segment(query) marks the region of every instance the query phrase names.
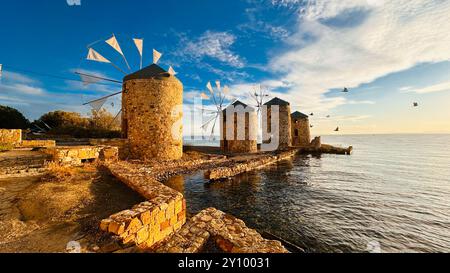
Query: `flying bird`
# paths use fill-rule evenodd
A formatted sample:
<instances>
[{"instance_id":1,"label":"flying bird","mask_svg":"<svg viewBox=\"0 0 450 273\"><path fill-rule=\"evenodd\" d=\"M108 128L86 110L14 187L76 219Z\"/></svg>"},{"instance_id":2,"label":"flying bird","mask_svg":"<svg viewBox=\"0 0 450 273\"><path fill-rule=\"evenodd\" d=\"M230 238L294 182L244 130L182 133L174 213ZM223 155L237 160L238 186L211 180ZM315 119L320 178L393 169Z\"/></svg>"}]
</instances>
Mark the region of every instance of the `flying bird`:
<instances>
[{"instance_id":1,"label":"flying bird","mask_svg":"<svg viewBox=\"0 0 450 273\"><path fill-rule=\"evenodd\" d=\"M314 116L314 113L311 113L310 116Z\"/></svg>"},{"instance_id":2,"label":"flying bird","mask_svg":"<svg viewBox=\"0 0 450 273\"><path fill-rule=\"evenodd\" d=\"M338 126L335 130L335 132L339 132L340 130L340 128Z\"/></svg>"},{"instance_id":3,"label":"flying bird","mask_svg":"<svg viewBox=\"0 0 450 273\"><path fill-rule=\"evenodd\" d=\"M348 93L350 91L346 88L343 88L345 89L341 92L345 93Z\"/></svg>"},{"instance_id":4,"label":"flying bird","mask_svg":"<svg viewBox=\"0 0 450 273\"><path fill-rule=\"evenodd\" d=\"M330 118L332 116L328 115L327 114L327 118Z\"/></svg>"},{"instance_id":5,"label":"flying bird","mask_svg":"<svg viewBox=\"0 0 450 273\"><path fill-rule=\"evenodd\" d=\"M413 107L418 107L420 105L416 102L414 102L413 105Z\"/></svg>"}]
</instances>

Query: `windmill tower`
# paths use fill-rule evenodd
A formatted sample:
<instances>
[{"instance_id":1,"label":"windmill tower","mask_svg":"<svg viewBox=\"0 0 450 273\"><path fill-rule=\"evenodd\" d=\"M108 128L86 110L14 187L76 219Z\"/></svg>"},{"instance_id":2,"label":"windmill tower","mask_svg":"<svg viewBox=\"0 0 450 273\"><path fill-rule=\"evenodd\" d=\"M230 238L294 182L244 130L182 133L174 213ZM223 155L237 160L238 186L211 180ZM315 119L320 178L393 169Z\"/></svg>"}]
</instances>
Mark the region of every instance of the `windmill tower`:
<instances>
[{"instance_id":1,"label":"windmill tower","mask_svg":"<svg viewBox=\"0 0 450 273\"><path fill-rule=\"evenodd\" d=\"M122 95L122 107L117 115L116 120L122 113L122 134L129 142L131 158L146 160L154 159L161 160L180 160L183 154L182 123L183 85L175 76L175 72L171 66L167 71L157 65L162 54L153 49L153 64L142 69L143 39L132 39L141 57L140 70L129 74L96 51L92 47L95 43L89 46L87 60L110 64L125 75L122 84L122 91L110 95L87 103L98 111L108 99L115 96ZM121 55L129 71L133 72L114 34L112 37L104 41ZM103 80L116 81L77 72L85 83L91 83Z\"/></svg>"},{"instance_id":2,"label":"windmill tower","mask_svg":"<svg viewBox=\"0 0 450 273\"><path fill-rule=\"evenodd\" d=\"M252 153L257 152L258 148L257 147L258 121L255 109L240 101L236 99L236 101L223 110L221 114L221 150L225 153Z\"/></svg>"},{"instance_id":3,"label":"windmill tower","mask_svg":"<svg viewBox=\"0 0 450 273\"><path fill-rule=\"evenodd\" d=\"M282 150L290 147L292 142L291 125L291 110L290 103L279 98L275 98L264 104L264 106L267 106L267 121L266 119L267 124L264 124L268 131L263 130L264 137L264 143L271 143L272 140L277 139L279 144L278 149ZM278 107L279 111L278 116L278 120L272 120L276 118L272 118L273 113L271 112ZM273 121L278 122L278 129L273 122Z\"/></svg>"},{"instance_id":4,"label":"windmill tower","mask_svg":"<svg viewBox=\"0 0 450 273\"><path fill-rule=\"evenodd\" d=\"M183 85L175 76L167 72L156 64L152 65L127 76L124 79L122 99L122 128L124 137L128 138L130 145L130 150L132 157L145 160L151 159L168 160L180 160L183 154L182 123Z\"/></svg>"}]
</instances>

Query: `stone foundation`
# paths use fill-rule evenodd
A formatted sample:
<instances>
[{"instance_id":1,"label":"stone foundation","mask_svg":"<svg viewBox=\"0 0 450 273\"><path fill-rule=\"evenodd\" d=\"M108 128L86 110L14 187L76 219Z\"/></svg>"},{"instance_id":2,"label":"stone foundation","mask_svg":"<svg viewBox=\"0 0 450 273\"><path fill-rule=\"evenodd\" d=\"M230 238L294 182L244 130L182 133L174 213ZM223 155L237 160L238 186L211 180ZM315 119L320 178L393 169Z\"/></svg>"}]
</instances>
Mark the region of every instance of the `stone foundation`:
<instances>
[{"instance_id":1,"label":"stone foundation","mask_svg":"<svg viewBox=\"0 0 450 273\"><path fill-rule=\"evenodd\" d=\"M253 157L249 159L244 162L234 164L228 167L221 167L210 170L205 173L205 178L211 180L218 180L233 177L239 174L258 169L262 168L268 165L274 164L280 161L288 159L298 153L298 150L292 150L290 151L282 152L278 154L274 155L264 155L257 157Z\"/></svg>"},{"instance_id":2,"label":"stone foundation","mask_svg":"<svg viewBox=\"0 0 450 273\"><path fill-rule=\"evenodd\" d=\"M13 145L14 146L20 145L20 144L22 141L22 130L14 130L4 129L0 129L0 143Z\"/></svg>"},{"instance_id":3,"label":"stone foundation","mask_svg":"<svg viewBox=\"0 0 450 273\"><path fill-rule=\"evenodd\" d=\"M97 146L99 147L87 146L74 146L72 147L58 147L46 149L47 150L43 151L51 156L51 161L55 162L62 165L71 165L76 166L81 164L87 161L95 161L99 159L103 161L117 161L118 148L114 147L105 147Z\"/></svg>"},{"instance_id":4,"label":"stone foundation","mask_svg":"<svg viewBox=\"0 0 450 273\"><path fill-rule=\"evenodd\" d=\"M173 198L154 198L150 201L144 202L133 207L133 209L120 212L101 222L100 226L101 230L114 234L119 236L123 244L134 244L143 249L148 249L161 242L169 236L180 229L186 223L186 205L182 195L180 194Z\"/></svg>"},{"instance_id":5,"label":"stone foundation","mask_svg":"<svg viewBox=\"0 0 450 273\"><path fill-rule=\"evenodd\" d=\"M248 228L243 221L214 208L208 208L195 216L178 232L166 243L157 250L157 252L164 253L198 253L202 251L205 245L209 240L213 240L222 251L229 253L289 253L279 241L269 240L265 239L255 230Z\"/></svg>"},{"instance_id":6,"label":"stone foundation","mask_svg":"<svg viewBox=\"0 0 450 273\"><path fill-rule=\"evenodd\" d=\"M126 165L107 163L105 165L111 172L116 177L132 189L147 199L148 201L135 206L133 209L124 211L114 215L109 218L102 221L100 225L102 230L119 236L124 244L135 244L141 248L148 249L159 243L180 229L186 221L186 204L182 194L158 182L154 176L150 173L147 174L135 168L131 169Z\"/></svg>"},{"instance_id":7,"label":"stone foundation","mask_svg":"<svg viewBox=\"0 0 450 273\"><path fill-rule=\"evenodd\" d=\"M20 144L20 148L49 148L56 147L56 141L52 140L23 140Z\"/></svg>"},{"instance_id":8,"label":"stone foundation","mask_svg":"<svg viewBox=\"0 0 450 273\"><path fill-rule=\"evenodd\" d=\"M118 149L118 155L120 160L125 160L129 158L130 156L130 152L129 141L126 139L89 139L89 144L93 146L108 146L117 147Z\"/></svg>"}]
</instances>

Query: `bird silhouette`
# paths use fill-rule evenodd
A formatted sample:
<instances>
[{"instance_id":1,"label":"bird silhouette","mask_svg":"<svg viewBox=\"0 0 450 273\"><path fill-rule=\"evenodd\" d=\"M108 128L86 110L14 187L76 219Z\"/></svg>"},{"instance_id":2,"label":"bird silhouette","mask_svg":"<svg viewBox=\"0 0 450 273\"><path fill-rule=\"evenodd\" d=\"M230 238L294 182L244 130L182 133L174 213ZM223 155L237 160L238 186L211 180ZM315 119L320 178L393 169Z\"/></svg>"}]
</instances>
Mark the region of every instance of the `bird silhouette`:
<instances>
[{"instance_id":1,"label":"bird silhouette","mask_svg":"<svg viewBox=\"0 0 450 273\"><path fill-rule=\"evenodd\" d=\"M414 102L413 105L413 107L418 107L420 105L416 102Z\"/></svg>"},{"instance_id":2,"label":"bird silhouette","mask_svg":"<svg viewBox=\"0 0 450 273\"><path fill-rule=\"evenodd\" d=\"M338 126L335 130L335 132L339 132L340 130L340 128Z\"/></svg>"},{"instance_id":3,"label":"bird silhouette","mask_svg":"<svg viewBox=\"0 0 450 273\"><path fill-rule=\"evenodd\" d=\"M345 89L341 92L345 93L348 93L350 91L346 88L343 88Z\"/></svg>"}]
</instances>

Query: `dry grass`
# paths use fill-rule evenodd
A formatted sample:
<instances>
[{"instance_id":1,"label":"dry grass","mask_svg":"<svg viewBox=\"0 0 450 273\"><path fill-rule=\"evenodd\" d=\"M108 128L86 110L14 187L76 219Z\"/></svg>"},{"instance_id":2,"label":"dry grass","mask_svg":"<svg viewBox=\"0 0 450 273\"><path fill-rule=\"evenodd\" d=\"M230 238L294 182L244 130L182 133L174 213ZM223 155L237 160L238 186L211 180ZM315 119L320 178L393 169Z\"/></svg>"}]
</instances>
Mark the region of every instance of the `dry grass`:
<instances>
[{"instance_id":1,"label":"dry grass","mask_svg":"<svg viewBox=\"0 0 450 273\"><path fill-rule=\"evenodd\" d=\"M78 173L77 169L71 166L64 166L56 162L47 162L46 166L48 170L47 175L51 177L46 177L49 178L55 178L53 179L63 180L72 177Z\"/></svg>"}]
</instances>

